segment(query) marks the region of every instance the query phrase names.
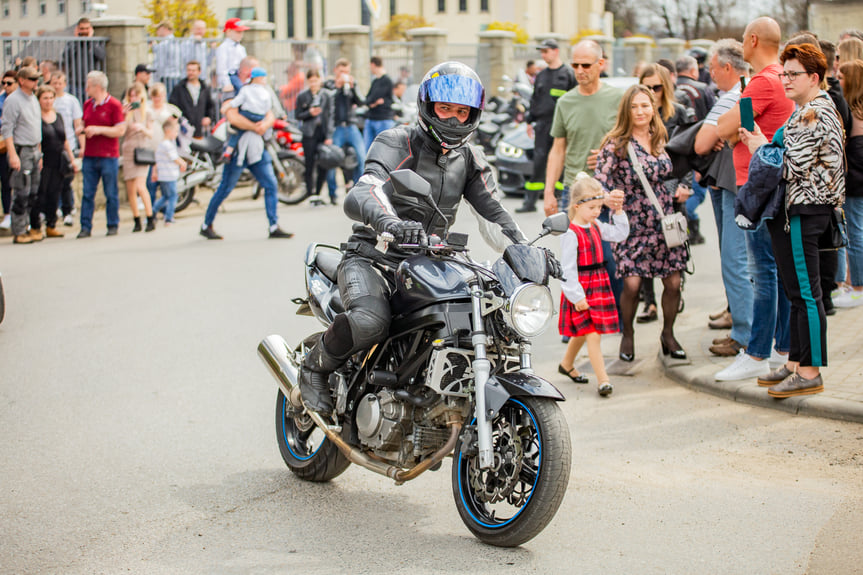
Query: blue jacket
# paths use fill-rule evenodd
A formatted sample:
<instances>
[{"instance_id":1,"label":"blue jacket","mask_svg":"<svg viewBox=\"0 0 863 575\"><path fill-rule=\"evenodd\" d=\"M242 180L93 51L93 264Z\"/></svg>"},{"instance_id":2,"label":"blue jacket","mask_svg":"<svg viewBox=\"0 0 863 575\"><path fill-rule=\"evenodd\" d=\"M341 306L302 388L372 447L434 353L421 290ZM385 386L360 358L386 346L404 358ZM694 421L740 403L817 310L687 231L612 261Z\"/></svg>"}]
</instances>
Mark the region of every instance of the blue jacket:
<instances>
[{"instance_id":1,"label":"blue jacket","mask_svg":"<svg viewBox=\"0 0 863 575\"><path fill-rule=\"evenodd\" d=\"M747 182L739 189L735 202L735 221L740 228L747 230L755 230L761 221L776 218L781 212L784 206L785 184L782 180L782 175L784 147L775 143L770 143L762 146L753 154L749 167Z\"/></svg>"}]
</instances>

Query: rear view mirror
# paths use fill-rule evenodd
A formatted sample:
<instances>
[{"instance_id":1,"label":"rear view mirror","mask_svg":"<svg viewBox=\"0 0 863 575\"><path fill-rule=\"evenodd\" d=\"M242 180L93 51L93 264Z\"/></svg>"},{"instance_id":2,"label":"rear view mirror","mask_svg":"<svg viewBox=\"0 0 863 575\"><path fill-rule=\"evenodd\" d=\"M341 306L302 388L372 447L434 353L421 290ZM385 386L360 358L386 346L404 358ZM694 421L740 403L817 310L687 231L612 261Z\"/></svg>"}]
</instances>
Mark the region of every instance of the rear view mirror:
<instances>
[{"instance_id":1,"label":"rear view mirror","mask_svg":"<svg viewBox=\"0 0 863 575\"><path fill-rule=\"evenodd\" d=\"M543 231L547 234L556 235L560 235L564 233L569 229L570 221L566 213L560 212L545 219L542 224Z\"/></svg>"},{"instance_id":2,"label":"rear view mirror","mask_svg":"<svg viewBox=\"0 0 863 575\"><path fill-rule=\"evenodd\" d=\"M427 202L431 201L431 186L427 181L412 170L406 169L394 171L390 173L390 178L394 191L398 194L421 199Z\"/></svg>"}]
</instances>

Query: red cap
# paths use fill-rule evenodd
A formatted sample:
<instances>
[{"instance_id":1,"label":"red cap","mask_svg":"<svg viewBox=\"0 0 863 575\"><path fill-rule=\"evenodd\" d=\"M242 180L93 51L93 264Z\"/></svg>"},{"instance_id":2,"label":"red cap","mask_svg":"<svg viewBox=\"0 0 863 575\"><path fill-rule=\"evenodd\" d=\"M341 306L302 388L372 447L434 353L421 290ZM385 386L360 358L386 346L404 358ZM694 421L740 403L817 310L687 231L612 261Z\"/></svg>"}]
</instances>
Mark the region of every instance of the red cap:
<instances>
[{"instance_id":1,"label":"red cap","mask_svg":"<svg viewBox=\"0 0 863 575\"><path fill-rule=\"evenodd\" d=\"M245 31L251 29L243 24L240 18L231 18L226 20L223 31L233 30L238 31Z\"/></svg>"}]
</instances>

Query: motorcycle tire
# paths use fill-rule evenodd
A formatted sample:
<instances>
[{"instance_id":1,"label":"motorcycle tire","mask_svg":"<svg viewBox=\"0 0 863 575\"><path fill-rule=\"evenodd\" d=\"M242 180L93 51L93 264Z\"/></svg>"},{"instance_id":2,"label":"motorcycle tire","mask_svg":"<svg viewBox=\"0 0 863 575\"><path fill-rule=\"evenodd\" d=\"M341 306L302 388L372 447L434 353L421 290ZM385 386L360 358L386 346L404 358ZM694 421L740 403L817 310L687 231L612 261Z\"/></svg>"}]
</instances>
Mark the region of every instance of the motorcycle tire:
<instances>
[{"instance_id":1,"label":"motorcycle tire","mask_svg":"<svg viewBox=\"0 0 863 575\"><path fill-rule=\"evenodd\" d=\"M0 276L0 322L1 324L5 316L5 299L2 281L2 276Z\"/></svg>"},{"instance_id":2,"label":"motorcycle tire","mask_svg":"<svg viewBox=\"0 0 863 575\"><path fill-rule=\"evenodd\" d=\"M177 202L175 208L175 213L179 212L187 208L194 200L196 190L196 186L188 187L182 187L182 180L178 184Z\"/></svg>"},{"instance_id":3,"label":"motorcycle tire","mask_svg":"<svg viewBox=\"0 0 863 575\"><path fill-rule=\"evenodd\" d=\"M277 393L275 420L276 434L280 453L287 467L301 479L314 482L325 482L335 478L342 473L350 466L350 462L328 438L316 427L308 416L303 413L298 413L293 410L281 390ZM320 332L306 338L302 345L306 349L320 338Z\"/></svg>"},{"instance_id":4,"label":"motorcycle tire","mask_svg":"<svg viewBox=\"0 0 863 575\"><path fill-rule=\"evenodd\" d=\"M286 158L281 161L286 170L284 175L281 177L276 173L278 184L278 202L288 205L295 205L300 203L307 199L310 195L306 189L304 177L305 167L303 162L296 158ZM263 192L261 185L257 183L253 195L255 199Z\"/></svg>"},{"instance_id":5,"label":"motorcycle tire","mask_svg":"<svg viewBox=\"0 0 863 575\"><path fill-rule=\"evenodd\" d=\"M554 516L562 501L568 485L571 463L571 447L569 427L557 402L547 398L511 397L504 405L492 421L492 435L497 469L479 470L475 446L464 446L460 437L453 455L452 478L453 494L458 511L467 528L484 543L501 547L514 547L529 541L544 529ZM477 492L477 484L484 488L482 493Z\"/></svg>"}]
</instances>

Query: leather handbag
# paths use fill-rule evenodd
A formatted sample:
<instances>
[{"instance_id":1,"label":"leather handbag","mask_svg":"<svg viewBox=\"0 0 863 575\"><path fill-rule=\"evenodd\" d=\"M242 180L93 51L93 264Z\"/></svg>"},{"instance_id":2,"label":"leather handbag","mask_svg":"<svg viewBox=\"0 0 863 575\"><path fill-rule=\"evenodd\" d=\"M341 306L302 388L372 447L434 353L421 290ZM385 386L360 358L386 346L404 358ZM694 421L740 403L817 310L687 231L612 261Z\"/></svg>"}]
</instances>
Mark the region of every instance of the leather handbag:
<instances>
[{"instance_id":1,"label":"leather handbag","mask_svg":"<svg viewBox=\"0 0 863 575\"><path fill-rule=\"evenodd\" d=\"M134 163L137 165L153 165L156 163L155 152L154 150L147 148L139 147L134 149Z\"/></svg>"},{"instance_id":2,"label":"leather handbag","mask_svg":"<svg viewBox=\"0 0 863 575\"><path fill-rule=\"evenodd\" d=\"M841 207L837 207L832 211L830 226L819 239L819 251L828 251L837 250L847 246L847 226L844 211Z\"/></svg>"},{"instance_id":3,"label":"leather handbag","mask_svg":"<svg viewBox=\"0 0 863 575\"><path fill-rule=\"evenodd\" d=\"M628 150L629 158L645 192L654 207L659 213L661 218L660 222L662 231L666 244L669 248L683 246L688 242L688 225L685 217L682 213L674 212L666 216L644 173L631 142L628 145Z\"/></svg>"}]
</instances>

